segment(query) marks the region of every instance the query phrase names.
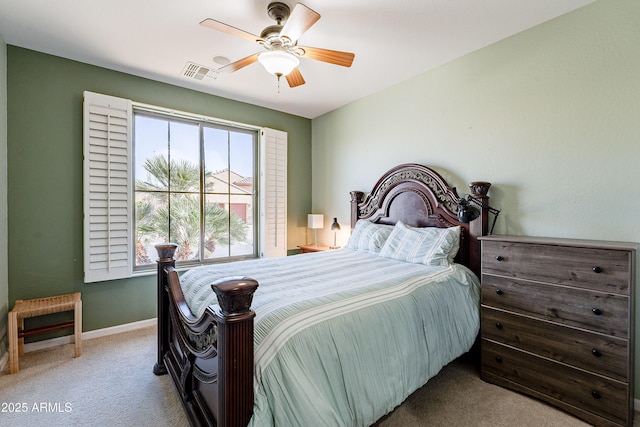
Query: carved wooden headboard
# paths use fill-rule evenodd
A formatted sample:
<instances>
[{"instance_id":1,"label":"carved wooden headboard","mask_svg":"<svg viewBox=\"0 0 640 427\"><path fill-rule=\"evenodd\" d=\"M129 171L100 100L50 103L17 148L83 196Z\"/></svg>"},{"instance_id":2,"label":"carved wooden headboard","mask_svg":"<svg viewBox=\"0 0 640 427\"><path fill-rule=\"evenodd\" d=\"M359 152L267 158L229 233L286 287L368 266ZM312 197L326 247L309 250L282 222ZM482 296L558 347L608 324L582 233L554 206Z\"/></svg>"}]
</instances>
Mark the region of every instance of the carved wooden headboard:
<instances>
[{"instance_id":1,"label":"carved wooden headboard","mask_svg":"<svg viewBox=\"0 0 640 427\"><path fill-rule=\"evenodd\" d=\"M394 224L399 221L414 227L449 227L462 226L460 248L456 261L467 266L478 275L480 274L480 242L477 238L488 233L488 209L482 208L480 217L469 223L461 223L457 217L459 197L455 187L450 187L438 173L428 167L417 164L402 164L391 169L381 177L366 198L363 192L351 191L351 228L360 219L366 219L375 223ZM484 181L470 184L471 195L487 206L489 199L487 195L490 184Z\"/></svg>"}]
</instances>

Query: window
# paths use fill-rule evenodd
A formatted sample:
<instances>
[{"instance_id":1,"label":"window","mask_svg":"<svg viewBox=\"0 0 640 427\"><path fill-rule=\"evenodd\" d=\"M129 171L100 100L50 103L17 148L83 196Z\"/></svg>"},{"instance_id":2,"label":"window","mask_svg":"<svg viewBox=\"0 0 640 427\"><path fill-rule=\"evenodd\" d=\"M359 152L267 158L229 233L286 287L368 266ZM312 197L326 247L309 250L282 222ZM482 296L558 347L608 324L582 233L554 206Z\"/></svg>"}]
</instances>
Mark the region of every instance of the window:
<instances>
[{"instance_id":1,"label":"window","mask_svg":"<svg viewBox=\"0 0 640 427\"><path fill-rule=\"evenodd\" d=\"M254 207L257 203L255 164L258 131L206 123L201 121L190 121L139 111L134 108L134 130L133 134L134 158L134 179L135 263L136 267L154 265L155 244L166 242L177 243L176 262L201 262L245 256L256 256Z\"/></svg>"},{"instance_id":2,"label":"window","mask_svg":"<svg viewBox=\"0 0 640 427\"><path fill-rule=\"evenodd\" d=\"M259 128L136 103L128 100L90 92L84 92L84 257L85 283L129 277L135 269L144 270L154 265L157 258L154 245L169 241L178 244L177 261L187 263L203 263L249 256L286 256L286 133L268 128Z\"/></svg>"}]
</instances>

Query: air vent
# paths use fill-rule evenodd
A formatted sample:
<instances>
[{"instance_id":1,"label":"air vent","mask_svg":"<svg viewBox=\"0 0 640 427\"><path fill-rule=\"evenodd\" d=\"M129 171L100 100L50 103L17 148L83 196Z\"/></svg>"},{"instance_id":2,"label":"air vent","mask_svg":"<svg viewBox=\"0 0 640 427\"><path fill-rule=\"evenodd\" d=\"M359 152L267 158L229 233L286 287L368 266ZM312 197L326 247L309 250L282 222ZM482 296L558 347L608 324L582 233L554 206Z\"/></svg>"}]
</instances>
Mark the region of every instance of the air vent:
<instances>
[{"instance_id":1,"label":"air vent","mask_svg":"<svg viewBox=\"0 0 640 427\"><path fill-rule=\"evenodd\" d=\"M187 62L181 74L186 77L191 78L198 80L204 80L205 78L216 79L220 73L219 71L214 69L202 66L191 62Z\"/></svg>"}]
</instances>

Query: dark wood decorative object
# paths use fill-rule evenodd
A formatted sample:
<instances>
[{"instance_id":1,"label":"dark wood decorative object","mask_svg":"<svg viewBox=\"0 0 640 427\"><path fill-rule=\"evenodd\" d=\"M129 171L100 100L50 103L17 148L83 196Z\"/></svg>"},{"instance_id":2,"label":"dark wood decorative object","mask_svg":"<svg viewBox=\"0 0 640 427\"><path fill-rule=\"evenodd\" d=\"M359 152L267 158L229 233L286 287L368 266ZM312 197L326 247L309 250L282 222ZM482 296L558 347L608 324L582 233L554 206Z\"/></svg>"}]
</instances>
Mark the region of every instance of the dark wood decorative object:
<instances>
[{"instance_id":1,"label":"dark wood decorative object","mask_svg":"<svg viewBox=\"0 0 640 427\"><path fill-rule=\"evenodd\" d=\"M596 426L633 426L634 298L636 244L630 243L507 236L482 237L481 374L485 380L544 400Z\"/></svg>"},{"instance_id":2,"label":"dark wood decorative object","mask_svg":"<svg viewBox=\"0 0 640 427\"><path fill-rule=\"evenodd\" d=\"M255 313L250 309L252 296L259 285L255 280L241 276L219 280L212 285L219 302L219 310L208 308L200 318L196 318L190 310L182 294L173 256L176 244L158 245L158 358L153 371L158 375L169 373L176 387L190 423L194 426L238 427L248 425L253 409L253 320ZM448 227L460 225L463 230L460 249L457 260L479 274L480 268L480 237L487 233L488 213L484 208L480 217L467 225L457 221L457 203L460 198L454 188L450 187L438 173L422 165L406 164L393 168L378 181L368 196L361 192L351 192L351 227L359 219L393 225L399 220L411 226L426 227ZM487 204L488 198L486 194L490 184L471 185L473 195Z\"/></svg>"}]
</instances>

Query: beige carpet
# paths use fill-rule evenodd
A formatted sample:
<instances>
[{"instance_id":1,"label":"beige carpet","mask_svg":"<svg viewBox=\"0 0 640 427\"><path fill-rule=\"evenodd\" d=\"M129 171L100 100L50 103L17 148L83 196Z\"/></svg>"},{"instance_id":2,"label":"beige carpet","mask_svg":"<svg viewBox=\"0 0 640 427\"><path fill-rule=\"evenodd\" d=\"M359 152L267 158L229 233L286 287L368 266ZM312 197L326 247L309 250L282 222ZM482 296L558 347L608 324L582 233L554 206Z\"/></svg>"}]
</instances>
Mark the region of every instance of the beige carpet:
<instances>
[{"instance_id":1,"label":"beige carpet","mask_svg":"<svg viewBox=\"0 0 640 427\"><path fill-rule=\"evenodd\" d=\"M69 344L32 352L20 358L20 372L9 376L5 370L0 377L0 403L26 405L26 412L0 413L0 426L25 427L38 426L188 426L187 420L169 377L153 375L152 369L156 358L155 327L83 341L83 355L73 359L73 344Z\"/></svg>"},{"instance_id":2,"label":"beige carpet","mask_svg":"<svg viewBox=\"0 0 640 427\"><path fill-rule=\"evenodd\" d=\"M168 376L158 377L152 374L156 345L155 327L151 327L121 334L83 341L83 357L73 359L73 344L28 353L20 359L20 373L9 376L5 370L0 376L0 426L24 427L39 426L188 426L187 420ZM468 358L461 358L446 367L424 387L413 394L397 409L377 423L376 427L449 426L491 426L574 427L588 425L575 418L538 401L484 382L479 378L476 368Z\"/></svg>"},{"instance_id":3,"label":"beige carpet","mask_svg":"<svg viewBox=\"0 0 640 427\"><path fill-rule=\"evenodd\" d=\"M424 386L411 395L403 404L375 425L381 427L404 426L463 426L486 427L576 427L589 425L574 417L542 402L485 382L480 379L478 369L468 357L462 357L447 366Z\"/></svg>"}]
</instances>

